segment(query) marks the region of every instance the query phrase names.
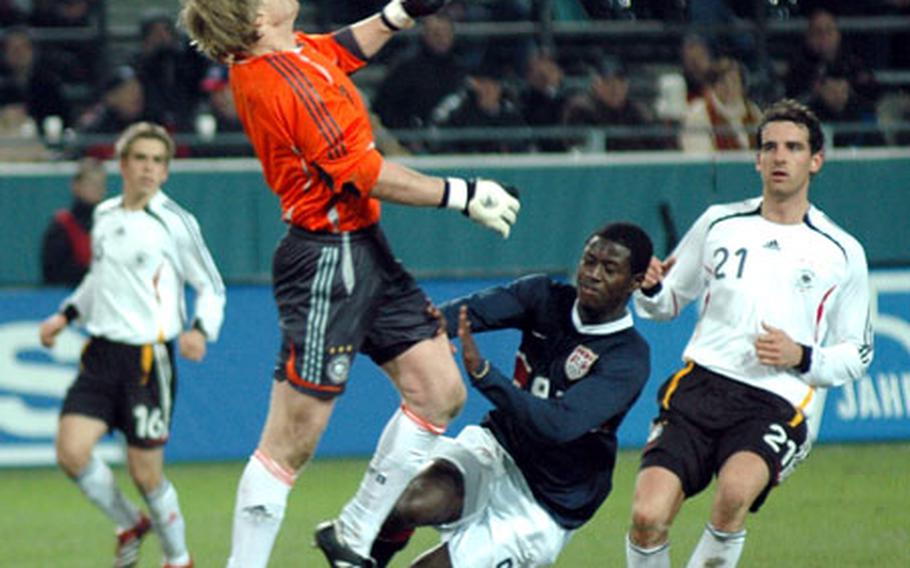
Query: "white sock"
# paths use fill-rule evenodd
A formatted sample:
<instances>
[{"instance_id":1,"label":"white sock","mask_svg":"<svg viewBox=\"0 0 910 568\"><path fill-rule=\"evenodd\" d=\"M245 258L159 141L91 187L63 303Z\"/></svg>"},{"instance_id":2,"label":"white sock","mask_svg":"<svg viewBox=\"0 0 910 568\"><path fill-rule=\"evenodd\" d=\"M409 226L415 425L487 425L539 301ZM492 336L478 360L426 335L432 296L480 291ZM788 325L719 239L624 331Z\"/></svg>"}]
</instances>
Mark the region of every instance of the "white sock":
<instances>
[{"instance_id":1,"label":"white sock","mask_svg":"<svg viewBox=\"0 0 910 568\"><path fill-rule=\"evenodd\" d=\"M344 507L339 517L339 523L344 541L353 550L362 556L368 556L373 542L388 514L408 483L426 461L430 450L443 430L422 420L402 405L386 425L357 493Z\"/></svg>"},{"instance_id":2,"label":"white sock","mask_svg":"<svg viewBox=\"0 0 910 568\"><path fill-rule=\"evenodd\" d=\"M747 531L743 530L735 532L725 532L717 530L709 523L706 527L701 538L692 554L686 568L718 567L731 568L736 566L743 549Z\"/></svg>"},{"instance_id":3,"label":"white sock","mask_svg":"<svg viewBox=\"0 0 910 568\"><path fill-rule=\"evenodd\" d=\"M261 450L256 450L246 465L238 486L233 527L231 555L227 563L228 568L265 568L284 516L288 496L296 478L296 474L277 463Z\"/></svg>"},{"instance_id":4,"label":"white sock","mask_svg":"<svg viewBox=\"0 0 910 568\"><path fill-rule=\"evenodd\" d=\"M141 518L138 508L129 501L117 486L111 469L97 455L92 454L89 462L74 480L84 495L115 523L119 530L126 530L135 526Z\"/></svg>"},{"instance_id":5,"label":"white sock","mask_svg":"<svg viewBox=\"0 0 910 568\"><path fill-rule=\"evenodd\" d=\"M165 558L169 564L184 565L189 563L190 557L186 547L185 524L179 505L177 493L174 487L167 479L163 478L160 486L144 497L149 508L151 520L156 533L160 540Z\"/></svg>"},{"instance_id":6,"label":"white sock","mask_svg":"<svg viewBox=\"0 0 910 568\"><path fill-rule=\"evenodd\" d=\"M670 568L670 559L669 552L670 548L669 541L655 547L649 548L643 548L632 543L627 533L626 538L626 548L627 568Z\"/></svg>"}]
</instances>

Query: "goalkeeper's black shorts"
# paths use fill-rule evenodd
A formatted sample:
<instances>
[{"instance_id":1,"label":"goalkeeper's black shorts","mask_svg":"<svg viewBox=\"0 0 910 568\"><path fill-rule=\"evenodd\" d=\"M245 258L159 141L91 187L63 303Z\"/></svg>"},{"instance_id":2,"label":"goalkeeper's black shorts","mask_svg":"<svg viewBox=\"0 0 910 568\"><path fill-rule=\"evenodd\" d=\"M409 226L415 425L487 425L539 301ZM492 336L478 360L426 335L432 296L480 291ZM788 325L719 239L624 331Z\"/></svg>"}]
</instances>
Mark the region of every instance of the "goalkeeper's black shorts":
<instances>
[{"instance_id":1,"label":"goalkeeper's black shorts","mask_svg":"<svg viewBox=\"0 0 910 568\"><path fill-rule=\"evenodd\" d=\"M365 229L348 233L316 233L292 226L277 248L273 263L273 292L277 304L282 335L274 376L276 380L287 381L298 390L320 398L331 398L343 393L356 352L363 352L380 365L392 360L417 342L435 336L439 323L427 313L428 299L414 279L394 257L380 228L374 225Z\"/></svg>"}]
</instances>

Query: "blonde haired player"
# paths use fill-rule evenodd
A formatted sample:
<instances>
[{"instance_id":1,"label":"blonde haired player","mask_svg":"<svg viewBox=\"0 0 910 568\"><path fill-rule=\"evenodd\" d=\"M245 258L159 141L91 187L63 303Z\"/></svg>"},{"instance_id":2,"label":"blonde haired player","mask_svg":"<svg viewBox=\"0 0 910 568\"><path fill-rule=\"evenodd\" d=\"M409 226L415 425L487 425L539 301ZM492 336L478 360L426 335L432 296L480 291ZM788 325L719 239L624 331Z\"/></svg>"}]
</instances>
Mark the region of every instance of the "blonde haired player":
<instances>
[{"instance_id":1,"label":"blonde haired player","mask_svg":"<svg viewBox=\"0 0 910 568\"><path fill-rule=\"evenodd\" d=\"M40 341L51 348L58 333L73 321L83 325L91 336L81 358L79 374L64 398L57 436L57 460L62 470L71 477L89 500L114 522L118 530L114 567L119 568L137 566L141 541L152 527L160 538L166 568L193 566L186 544L184 522L175 488L163 474L164 446L169 438L176 389L175 340L183 357L199 362L206 353L206 341L216 340L223 320L225 292L222 280L206 247L195 218L161 191L174 153L174 142L162 126L144 122L127 127L115 144L123 182L123 193L96 206L91 236L93 256L89 271L72 295L65 299L59 312L48 317L40 326ZM121 430L126 437L128 471L149 508L149 519L119 491L109 467L91 450L109 430ZM194 318L188 322L184 306L184 286L189 283L197 292Z\"/></svg>"}]
</instances>

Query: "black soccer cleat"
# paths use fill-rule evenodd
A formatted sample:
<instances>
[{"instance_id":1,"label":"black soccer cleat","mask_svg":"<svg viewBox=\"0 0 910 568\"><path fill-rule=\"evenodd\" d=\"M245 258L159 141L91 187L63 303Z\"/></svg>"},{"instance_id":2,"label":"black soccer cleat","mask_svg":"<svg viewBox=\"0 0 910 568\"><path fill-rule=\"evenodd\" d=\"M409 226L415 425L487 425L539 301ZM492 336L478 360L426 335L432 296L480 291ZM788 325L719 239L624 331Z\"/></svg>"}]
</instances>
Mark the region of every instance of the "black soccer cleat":
<instances>
[{"instance_id":1,"label":"black soccer cleat","mask_svg":"<svg viewBox=\"0 0 910 568\"><path fill-rule=\"evenodd\" d=\"M326 521L317 525L314 534L314 545L321 550L332 568L377 568L376 562L371 558L361 556L349 548L339 537L335 521Z\"/></svg>"}]
</instances>

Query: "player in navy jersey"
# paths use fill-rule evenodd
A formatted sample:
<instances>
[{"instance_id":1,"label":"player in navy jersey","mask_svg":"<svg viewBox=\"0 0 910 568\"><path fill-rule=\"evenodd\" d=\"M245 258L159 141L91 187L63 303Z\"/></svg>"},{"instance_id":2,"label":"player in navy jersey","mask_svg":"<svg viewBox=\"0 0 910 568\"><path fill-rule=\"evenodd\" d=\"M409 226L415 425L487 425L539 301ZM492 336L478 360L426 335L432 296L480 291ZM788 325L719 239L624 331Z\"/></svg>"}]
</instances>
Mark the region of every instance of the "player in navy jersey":
<instances>
[{"instance_id":1,"label":"player in navy jersey","mask_svg":"<svg viewBox=\"0 0 910 568\"><path fill-rule=\"evenodd\" d=\"M669 529L684 500L702 491L716 475L717 485L710 520L688 563L688 567L736 566L744 546L746 513L757 511L773 487L785 478L807 454L822 409L820 390L863 377L872 359L872 332L869 322L868 268L862 246L808 201L809 181L824 165L823 136L818 119L808 108L789 99L771 105L759 126L756 168L763 182L762 196L737 203L712 206L696 221L667 261L652 260L640 292L635 294L635 307L643 317L666 320L676 316L686 304L698 298L701 304L698 325L683 353L684 365L658 391L659 415L654 421L637 480L626 550L629 568L670 567Z\"/></svg>"},{"instance_id":2,"label":"player in navy jersey","mask_svg":"<svg viewBox=\"0 0 910 568\"><path fill-rule=\"evenodd\" d=\"M617 447L616 431L650 375L650 348L635 329L627 306L630 296L641 284L653 250L649 237L635 225L616 222L589 236L577 269L577 286L560 283L542 275L530 276L441 305L449 336L460 337L464 364L474 387L496 407L477 425L468 426L455 438L442 438L432 453L431 462L412 480L391 513L371 553L381 567L403 545L415 526L436 525L444 541L412 564L421 567L541 566L552 564L575 530L591 518L610 492ZM516 328L522 333L513 376L508 377L480 354L471 333Z\"/></svg>"}]
</instances>

